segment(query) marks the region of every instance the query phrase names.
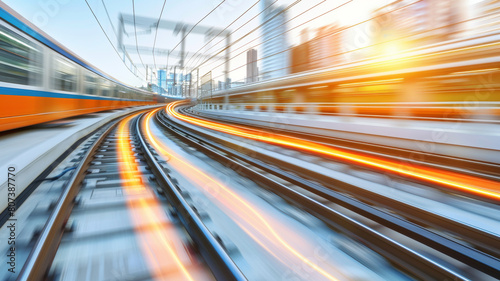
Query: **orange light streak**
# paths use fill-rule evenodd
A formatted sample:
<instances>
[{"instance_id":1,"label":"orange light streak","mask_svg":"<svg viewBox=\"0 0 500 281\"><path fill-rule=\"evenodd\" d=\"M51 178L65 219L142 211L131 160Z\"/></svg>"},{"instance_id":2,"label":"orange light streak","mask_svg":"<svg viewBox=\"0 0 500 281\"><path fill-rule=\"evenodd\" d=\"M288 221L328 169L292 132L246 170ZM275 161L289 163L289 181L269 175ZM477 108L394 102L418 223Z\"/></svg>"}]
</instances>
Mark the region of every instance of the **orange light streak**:
<instances>
[{"instance_id":1,"label":"orange light streak","mask_svg":"<svg viewBox=\"0 0 500 281\"><path fill-rule=\"evenodd\" d=\"M491 199L500 200L500 185L498 182L453 172L415 165L407 164L372 156L355 153L340 149L297 138L279 134L272 134L262 130L252 129L242 126L232 126L184 115L175 111L175 107L183 102L175 102L166 105L166 112L171 116L181 120L195 125L214 130L237 136L300 150L314 153L349 162L366 166L436 184L446 187Z\"/></svg>"},{"instance_id":2,"label":"orange light streak","mask_svg":"<svg viewBox=\"0 0 500 281\"><path fill-rule=\"evenodd\" d=\"M218 187L221 191L219 195L223 196L225 200L218 196L214 197L232 211L231 215L236 215L242 218L254 228L254 230L259 232L269 241L287 251L311 268L329 280L339 280L333 276L318 265L300 253L282 238L263 215L247 201L227 187L176 155L166 150L163 145L157 142L151 132L149 123L151 118L159 109L147 114L145 121L145 128L146 136L157 152L163 155L168 156L170 165L177 165L179 171L187 178L189 178L208 191L207 182L211 183ZM256 237L247 229L241 228L253 238ZM267 247L263 247L274 256L277 256ZM256 242L262 245L262 241L256 240ZM290 266L289 262L284 264ZM241 225L238 221L236 224Z\"/></svg>"},{"instance_id":3,"label":"orange light streak","mask_svg":"<svg viewBox=\"0 0 500 281\"><path fill-rule=\"evenodd\" d=\"M147 257L149 265L156 279L165 279L164 270L161 265L162 262L172 260L183 277L183 280L194 280L182 262L172 243L174 239L178 242L182 244L180 237L172 237L172 231L167 233L163 222L166 221L166 217L159 202L151 193L146 191L141 181L138 167L135 160L130 142L129 126L130 120L139 114L139 113L124 119L119 123L117 132L118 140L118 160L120 171L120 176L123 181L127 204L132 215L134 227L139 236L140 241L143 254ZM170 241L166 240L169 235ZM144 225L149 228L145 229Z\"/></svg>"}]
</instances>

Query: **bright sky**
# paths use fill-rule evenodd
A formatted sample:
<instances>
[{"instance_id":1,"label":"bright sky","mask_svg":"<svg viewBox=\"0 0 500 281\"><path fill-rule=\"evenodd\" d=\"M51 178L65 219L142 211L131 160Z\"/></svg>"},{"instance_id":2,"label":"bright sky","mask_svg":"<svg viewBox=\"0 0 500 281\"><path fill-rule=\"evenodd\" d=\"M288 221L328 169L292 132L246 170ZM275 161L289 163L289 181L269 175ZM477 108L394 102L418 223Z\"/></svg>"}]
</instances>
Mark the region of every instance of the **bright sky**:
<instances>
[{"instance_id":1,"label":"bright sky","mask_svg":"<svg viewBox=\"0 0 500 281\"><path fill-rule=\"evenodd\" d=\"M4 0L5 3L71 50L98 68L125 83L136 86L144 84L144 80L138 79L126 68L107 40L86 4L84 0ZM349 0L302 0L289 11L288 19L299 16L288 23L288 29L301 24L301 26L287 33L292 44L297 44L300 30L306 27L313 28L334 23L345 25L353 24L369 17L373 9L391 2L393 0L355 0L342 7L309 22L308 21ZM222 0L199 0L179 1L167 0L162 19L195 24ZM112 24L117 28L119 13L132 14L132 0L87 0L115 46L117 45L117 38L105 11L103 2L107 7ZM233 0L226 0L217 10L201 22L200 25L224 28L248 9L257 1ZM231 57L241 53L231 61L230 70L245 64L246 60L245 51L260 43L260 30L253 33L231 48ZM135 0L135 15L158 18L163 4L163 0ZM181 40L180 36L175 36L172 31L159 30L156 48L171 49ZM149 30L137 29L139 46L153 47L155 28ZM188 35L186 47L188 52L195 52L206 43L204 35ZM228 29L235 30L256 15L262 10L262 3L258 3ZM232 35L232 40L237 39L262 23L262 17L258 16ZM200 70L200 76L213 68L213 77L221 74L223 69L222 60L208 64ZM128 25L125 40L127 45L135 46L134 28ZM132 49L128 51L144 78L145 70L139 58ZM232 73L233 81L244 78L245 73L244 67ZM156 57L157 67L167 67L167 56ZM142 58L144 64L153 65L153 57L143 53ZM278 0L275 5L287 6L295 0ZM223 47L223 41L209 50L212 54ZM196 66L196 60L190 60L190 54L187 58L188 66ZM302 15L298 16L301 12L319 3L318 6ZM179 59L169 58L168 63L170 68ZM221 39L215 39L211 44L217 43ZM260 58L261 51L257 46Z\"/></svg>"}]
</instances>

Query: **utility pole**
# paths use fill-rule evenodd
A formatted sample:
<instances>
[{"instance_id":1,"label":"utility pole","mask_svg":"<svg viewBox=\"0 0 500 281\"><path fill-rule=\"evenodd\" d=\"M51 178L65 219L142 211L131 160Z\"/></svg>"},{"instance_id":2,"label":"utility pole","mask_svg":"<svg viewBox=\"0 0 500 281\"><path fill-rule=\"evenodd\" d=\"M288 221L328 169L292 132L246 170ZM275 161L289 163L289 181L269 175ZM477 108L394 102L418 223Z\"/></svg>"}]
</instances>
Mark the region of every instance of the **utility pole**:
<instances>
[{"instance_id":1,"label":"utility pole","mask_svg":"<svg viewBox=\"0 0 500 281\"><path fill-rule=\"evenodd\" d=\"M200 85L199 76L199 68L197 68L197 76L196 91L196 96L198 100L200 98L200 94L201 94L199 83Z\"/></svg>"},{"instance_id":2,"label":"utility pole","mask_svg":"<svg viewBox=\"0 0 500 281\"><path fill-rule=\"evenodd\" d=\"M181 34L181 44L180 61L180 67L183 68L184 68L185 50L185 34L186 30L185 25L182 29Z\"/></svg>"},{"instance_id":3,"label":"utility pole","mask_svg":"<svg viewBox=\"0 0 500 281\"><path fill-rule=\"evenodd\" d=\"M225 80L225 89L229 89L230 87L229 77L230 63L230 46L231 42L230 38L230 34L228 33L226 36L226 46L225 59L225 68L224 72Z\"/></svg>"},{"instance_id":4,"label":"utility pole","mask_svg":"<svg viewBox=\"0 0 500 281\"><path fill-rule=\"evenodd\" d=\"M153 78L152 80L153 77L153 73L154 75L153 70L153 68L151 66L147 65L148 68L150 68L150 72L149 81L152 85L153 84L152 82Z\"/></svg>"},{"instance_id":5,"label":"utility pole","mask_svg":"<svg viewBox=\"0 0 500 281\"><path fill-rule=\"evenodd\" d=\"M193 97L192 88L192 70L189 74L189 82L188 89L189 97Z\"/></svg>"},{"instance_id":6,"label":"utility pole","mask_svg":"<svg viewBox=\"0 0 500 281\"><path fill-rule=\"evenodd\" d=\"M177 88L176 90L177 82L176 71L177 65L175 65L174 68L174 80L173 84L174 94L175 97L177 94Z\"/></svg>"},{"instance_id":7,"label":"utility pole","mask_svg":"<svg viewBox=\"0 0 500 281\"><path fill-rule=\"evenodd\" d=\"M185 69L183 68L182 67L181 83L181 97L185 97L186 93L186 88L185 90L186 84L186 78Z\"/></svg>"},{"instance_id":8,"label":"utility pole","mask_svg":"<svg viewBox=\"0 0 500 281\"><path fill-rule=\"evenodd\" d=\"M229 89L230 87L230 80L229 76L230 64L230 34L229 34L227 35L226 36L226 45L227 45L225 57L225 76L225 89ZM226 106L229 101L229 99L227 91L224 97L224 104L225 102Z\"/></svg>"}]
</instances>

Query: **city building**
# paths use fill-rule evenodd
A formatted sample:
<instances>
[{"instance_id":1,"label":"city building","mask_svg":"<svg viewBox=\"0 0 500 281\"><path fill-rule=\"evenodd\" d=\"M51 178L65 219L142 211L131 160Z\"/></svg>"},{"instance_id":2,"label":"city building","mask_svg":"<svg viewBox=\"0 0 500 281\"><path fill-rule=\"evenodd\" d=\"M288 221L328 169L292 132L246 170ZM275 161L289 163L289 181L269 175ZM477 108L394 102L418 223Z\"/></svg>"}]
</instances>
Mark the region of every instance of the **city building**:
<instances>
[{"instance_id":1,"label":"city building","mask_svg":"<svg viewBox=\"0 0 500 281\"><path fill-rule=\"evenodd\" d=\"M258 75L259 77L257 62L257 50L253 49L247 51L247 55L246 74L247 72L246 81L247 83L256 82L258 81Z\"/></svg>"},{"instance_id":2,"label":"city building","mask_svg":"<svg viewBox=\"0 0 500 281\"><path fill-rule=\"evenodd\" d=\"M227 88L225 87L226 83L223 81L218 80L217 82L217 86L216 90L221 90Z\"/></svg>"},{"instance_id":3,"label":"city building","mask_svg":"<svg viewBox=\"0 0 500 281\"><path fill-rule=\"evenodd\" d=\"M332 25L330 26L324 26L317 29L316 36L309 41L309 66L311 69L315 69L327 67L331 67L339 64L342 60L340 55L342 48L341 32L339 32L339 27Z\"/></svg>"},{"instance_id":4,"label":"city building","mask_svg":"<svg viewBox=\"0 0 500 281\"><path fill-rule=\"evenodd\" d=\"M283 7L274 7L272 6L263 12L263 22L262 37L263 42L262 67L261 76L264 80L283 76L290 73L290 46L287 37L287 25L285 24L287 20L286 11ZM264 9L273 3L269 0L261 1Z\"/></svg>"},{"instance_id":5,"label":"city building","mask_svg":"<svg viewBox=\"0 0 500 281\"><path fill-rule=\"evenodd\" d=\"M464 9L464 0L397 0L374 11L374 15L377 17L374 21L377 31L374 37L376 43L378 43L378 51L385 52L400 51L400 50L462 37L464 34L465 28L462 22L465 18Z\"/></svg>"},{"instance_id":6,"label":"city building","mask_svg":"<svg viewBox=\"0 0 500 281\"><path fill-rule=\"evenodd\" d=\"M301 44L292 48L291 55L291 73L295 73L327 67L332 67L342 62L342 57L340 54L342 51L342 35L337 26L332 25L330 26L324 26L317 29L315 34L310 40L308 34L310 33L306 30L301 32Z\"/></svg>"},{"instance_id":7,"label":"city building","mask_svg":"<svg viewBox=\"0 0 500 281\"><path fill-rule=\"evenodd\" d=\"M310 52L309 49L310 45L309 42L305 42L291 48L291 64L290 73L296 73L306 71L311 69L309 61L309 56Z\"/></svg>"},{"instance_id":8,"label":"city building","mask_svg":"<svg viewBox=\"0 0 500 281\"><path fill-rule=\"evenodd\" d=\"M166 70L162 69L161 69L157 71L158 77L158 81L157 83L160 88L167 89L167 74Z\"/></svg>"},{"instance_id":9,"label":"city building","mask_svg":"<svg viewBox=\"0 0 500 281\"><path fill-rule=\"evenodd\" d=\"M181 85L182 89L181 91L181 95L187 98L190 97L192 83L192 77L191 73L186 73L186 74L182 76L182 81Z\"/></svg>"}]
</instances>

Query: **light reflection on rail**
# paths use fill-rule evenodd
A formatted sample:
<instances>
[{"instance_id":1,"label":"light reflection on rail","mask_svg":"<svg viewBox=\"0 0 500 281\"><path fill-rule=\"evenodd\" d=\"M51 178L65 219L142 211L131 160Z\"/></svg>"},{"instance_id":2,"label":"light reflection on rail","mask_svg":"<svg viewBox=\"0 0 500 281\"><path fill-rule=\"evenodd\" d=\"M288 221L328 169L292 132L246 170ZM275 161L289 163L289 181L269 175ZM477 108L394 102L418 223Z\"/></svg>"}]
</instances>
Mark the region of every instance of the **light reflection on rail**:
<instances>
[{"instance_id":1,"label":"light reflection on rail","mask_svg":"<svg viewBox=\"0 0 500 281\"><path fill-rule=\"evenodd\" d=\"M436 184L464 192L496 200L500 200L500 184L497 182L453 172L415 165L411 163L402 163L382 158L355 153L340 149L297 138L250 128L239 126L229 125L184 115L176 111L175 107L185 102L175 102L167 105L165 109L168 115L189 123L206 128L246 138L314 153L349 162L366 166Z\"/></svg>"},{"instance_id":2,"label":"light reflection on rail","mask_svg":"<svg viewBox=\"0 0 500 281\"><path fill-rule=\"evenodd\" d=\"M150 122L152 117L159 109L148 113L144 121L146 137L158 153L169 158L168 164L188 179L204 189L207 194L216 194L212 197L229 210L228 215L232 217L237 224L251 237L268 252L279 260L293 271L299 270L297 264L294 260L307 266L328 280L339 280L328 271L337 271L334 274L342 275L332 265L328 265L328 270L325 269L314 261L301 253L301 250L309 250L313 248L311 244L278 221L266 216L255 206L222 183L218 180L208 175L193 165L169 148L156 140L151 131ZM278 233L287 233L287 238L283 237ZM292 246L291 240L293 240L293 245L299 246Z\"/></svg>"},{"instance_id":3,"label":"light reflection on rail","mask_svg":"<svg viewBox=\"0 0 500 281\"><path fill-rule=\"evenodd\" d=\"M180 253L174 249L176 244L182 243L181 238L175 235L175 230L173 225L165 225L167 218L160 203L149 190L146 189L140 178L138 167L135 160L130 142L130 137L129 128L131 119L138 115L138 114L125 118L118 126L118 160L120 171L120 176L123 181L125 196L136 234L139 235L139 240L143 254L147 259L148 265L154 277L158 280L164 280L168 277L176 276L182 280L195 280L188 271L183 262L190 254L186 252ZM164 265L168 265L173 261L172 269ZM183 255L183 260L179 255Z\"/></svg>"}]
</instances>

